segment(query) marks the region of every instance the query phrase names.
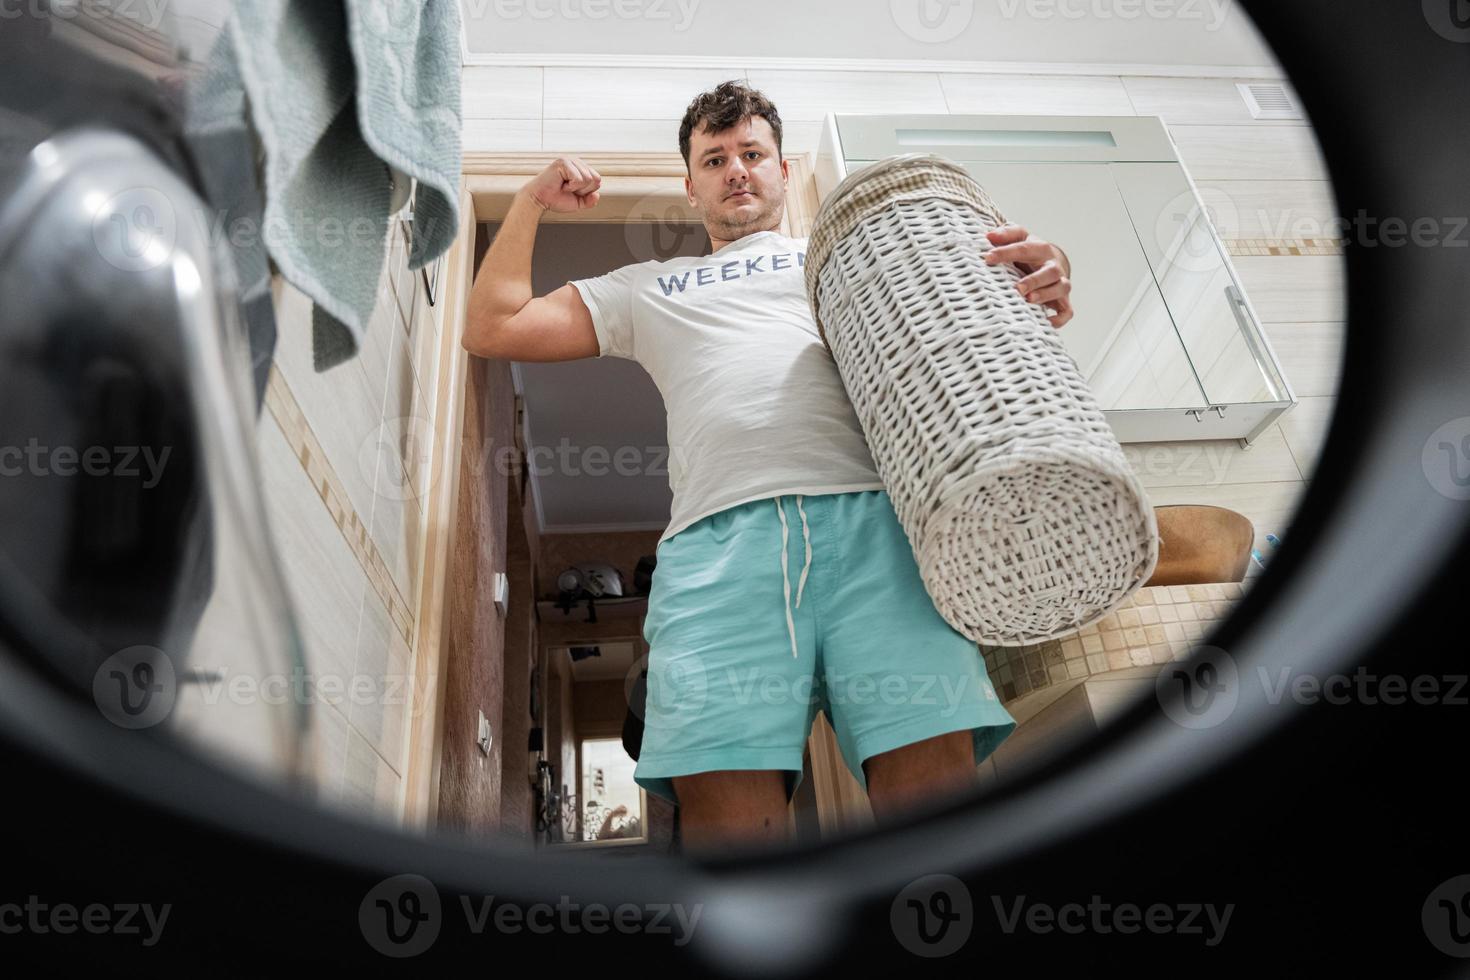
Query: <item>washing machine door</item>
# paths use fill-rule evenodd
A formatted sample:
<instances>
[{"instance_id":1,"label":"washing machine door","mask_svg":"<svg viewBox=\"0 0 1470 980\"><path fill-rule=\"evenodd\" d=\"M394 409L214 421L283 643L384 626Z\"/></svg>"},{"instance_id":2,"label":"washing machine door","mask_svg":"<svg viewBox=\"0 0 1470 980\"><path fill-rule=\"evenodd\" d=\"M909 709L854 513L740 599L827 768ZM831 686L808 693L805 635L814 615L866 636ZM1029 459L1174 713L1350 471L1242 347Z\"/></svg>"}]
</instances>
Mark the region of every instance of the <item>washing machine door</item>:
<instances>
[{"instance_id":1,"label":"washing machine door","mask_svg":"<svg viewBox=\"0 0 1470 980\"><path fill-rule=\"evenodd\" d=\"M617 953L728 976L819 975L951 955L928 939L930 912L968 948L938 966L1053 973L1067 956L1088 967L1196 952L1234 974L1310 962L1321 971L1356 975L1368 954L1392 948L1397 974L1443 975L1465 954L1463 834L1451 748L1464 740L1463 708L1316 707L1267 697L1276 681L1344 676L1367 664L1378 677L1434 681L1437 696L1463 700L1463 585L1470 534L1458 470L1445 470L1437 429L1465 417L1464 261L1454 249L1352 249L1348 392L1291 542L1214 641L1268 682L1235 687L1228 718L1200 729L1141 701L1103 737L986 799L886 833L857 834L815 850L688 869L662 860L631 868L523 853L456 834L411 836L247 787L184 751L235 725L268 773L289 772L310 758L311 730L293 698L234 699L210 678L299 672L302 651L271 551L251 452L248 371L227 262L189 215L201 198L172 140L168 105L152 82L133 86L108 58L65 60L55 39L81 30L59 23L26 65L12 41L41 35L41 16L0 23L0 467L0 748L14 787L2 896L176 903L166 940L146 949L134 934L85 947L86 933L5 935L6 966L20 943L47 974L86 965L277 972L285 954L300 968L373 971L408 957L441 971L449 960L552 955L557 969L604 969ZM1244 3L1284 50L1310 107L1353 106L1357 113L1324 114L1320 129L1344 202L1375 201L1378 215L1466 214L1462 158L1422 153L1428 134L1461 152L1470 144L1470 124L1455 102L1470 75L1462 53L1470 31L1440 5L1429 30L1416 4ZM1056 928L1089 900L1148 907L1149 931ZM1228 942L1201 947L1200 902L1236 902L1242 903ZM1158 907L1190 910L1191 936L1152 929ZM698 920L691 942L671 933L670 909ZM506 904L525 929L497 932ZM654 929L624 929L629 906ZM1390 97L1385 74L1414 97Z\"/></svg>"},{"instance_id":2,"label":"washing machine door","mask_svg":"<svg viewBox=\"0 0 1470 980\"><path fill-rule=\"evenodd\" d=\"M233 259L213 229L180 127L183 72L168 59L187 48L159 31L153 48L141 44L134 22L95 16L107 5L71 5L6 24L0 51L13 82L0 97L5 163L0 189L0 520L0 654L22 659L121 730L175 735L256 772L309 792L315 771L302 646L267 529L253 445L256 399Z\"/></svg>"}]
</instances>

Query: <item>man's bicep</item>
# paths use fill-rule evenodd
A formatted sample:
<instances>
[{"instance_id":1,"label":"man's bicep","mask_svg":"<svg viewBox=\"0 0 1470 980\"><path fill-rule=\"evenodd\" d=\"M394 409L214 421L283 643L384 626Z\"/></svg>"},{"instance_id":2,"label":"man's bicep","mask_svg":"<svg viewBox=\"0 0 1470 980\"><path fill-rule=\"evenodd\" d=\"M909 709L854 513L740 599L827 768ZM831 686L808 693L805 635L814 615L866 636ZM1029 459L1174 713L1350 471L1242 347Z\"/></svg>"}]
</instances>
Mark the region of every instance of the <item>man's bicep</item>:
<instances>
[{"instance_id":1,"label":"man's bicep","mask_svg":"<svg viewBox=\"0 0 1470 980\"><path fill-rule=\"evenodd\" d=\"M589 311L573 288L565 286L545 296L534 298L492 333L487 343L477 352L483 355L524 362L553 362L587 358L597 355L597 341Z\"/></svg>"}]
</instances>

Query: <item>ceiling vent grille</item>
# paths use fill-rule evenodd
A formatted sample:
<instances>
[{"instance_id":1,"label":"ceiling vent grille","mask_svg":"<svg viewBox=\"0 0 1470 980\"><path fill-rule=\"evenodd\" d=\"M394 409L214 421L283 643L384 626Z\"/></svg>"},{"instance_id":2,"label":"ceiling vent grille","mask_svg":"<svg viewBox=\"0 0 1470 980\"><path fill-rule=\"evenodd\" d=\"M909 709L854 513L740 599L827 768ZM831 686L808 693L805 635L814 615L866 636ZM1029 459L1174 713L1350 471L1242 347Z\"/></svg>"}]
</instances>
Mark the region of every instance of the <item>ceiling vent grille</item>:
<instances>
[{"instance_id":1,"label":"ceiling vent grille","mask_svg":"<svg viewBox=\"0 0 1470 980\"><path fill-rule=\"evenodd\" d=\"M1238 83L1238 88L1254 119L1263 120L1300 120L1304 117L1292 96L1283 85L1272 83Z\"/></svg>"}]
</instances>

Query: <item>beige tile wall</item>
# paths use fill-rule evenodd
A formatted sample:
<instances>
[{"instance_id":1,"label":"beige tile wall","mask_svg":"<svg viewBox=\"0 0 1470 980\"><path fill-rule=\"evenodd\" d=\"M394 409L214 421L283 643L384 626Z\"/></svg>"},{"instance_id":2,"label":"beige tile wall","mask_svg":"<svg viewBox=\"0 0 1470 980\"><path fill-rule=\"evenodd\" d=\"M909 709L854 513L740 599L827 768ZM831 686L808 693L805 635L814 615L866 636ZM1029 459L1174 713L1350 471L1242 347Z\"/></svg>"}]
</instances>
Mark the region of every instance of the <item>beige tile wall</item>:
<instances>
[{"instance_id":1,"label":"beige tile wall","mask_svg":"<svg viewBox=\"0 0 1470 980\"><path fill-rule=\"evenodd\" d=\"M742 77L766 93L782 112L786 153L816 150L823 113L1021 113L1159 115L1166 121L1228 247L1301 404L1244 451L1233 441L1129 445L1155 504L1210 503L1233 508L1253 520L1261 553L1269 554L1266 532L1283 537L1293 509L1313 471L1335 400L1345 321L1341 243L1331 238L1334 207L1331 185L1310 127L1304 122L1252 120L1231 78L979 74L942 72L754 70L731 66L717 69L472 67L465 70L466 149L510 149L555 152L676 149L681 111L695 94L725 78ZM1248 578L1260 572L1252 562Z\"/></svg>"},{"instance_id":2,"label":"beige tile wall","mask_svg":"<svg viewBox=\"0 0 1470 980\"><path fill-rule=\"evenodd\" d=\"M311 300L277 275L273 282L279 338L256 436L270 526L305 642L308 669L316 679L311 712L322 742L318 776L322 801L362 815L397 821L405 757L411 660L425 515L426 467L442 306L429 306L421 274L407 271L406 241L399 227L394 233L376 307L358 357L318 375L311 364ZM228 630L240 611L210 608L205 615L210 630Z\"/></svg>"}]
</instances>

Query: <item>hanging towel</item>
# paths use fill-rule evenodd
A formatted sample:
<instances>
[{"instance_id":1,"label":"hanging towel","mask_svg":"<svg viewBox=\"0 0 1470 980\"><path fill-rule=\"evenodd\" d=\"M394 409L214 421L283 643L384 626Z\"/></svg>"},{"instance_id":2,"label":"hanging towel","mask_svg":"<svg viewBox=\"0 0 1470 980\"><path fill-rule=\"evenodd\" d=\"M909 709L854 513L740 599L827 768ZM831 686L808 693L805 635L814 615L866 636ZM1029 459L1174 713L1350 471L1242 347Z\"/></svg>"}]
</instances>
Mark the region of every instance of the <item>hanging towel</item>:
<instances>
[{"instance_id":1,"label":"hanging towel","mask_svg":"<svg viewBox=\"0 0 1470 980\"><path fill-rule=\"evenodd\" d=\"M444 254L458 232L461 159L460 17L457 0L241 0L233 6L217 57L211 60L217 88L233 68L242 84L252 122L266 153L263 242L284 277L313 300L314 368L320 373L355 356L376 301L387 254L396 174L416 180L409 268L416 271Z\"/></svg>"},{"instance_id":2,"label":"hanging towel","mask_svg":"<svg viewBox=\"0 0 1470 980\"><path fill-rule=\"evenodd\" d=\"M268 255L260 234L264 217L263 177L258 166L259 144L248 120L242 86L226 41L213 47L206 71L193 78L186 102L184 133L210 210L209 226L232 257L243 326L247 333L258 416L261 411L277 338Z\"/></svg>"}]
</instances>

